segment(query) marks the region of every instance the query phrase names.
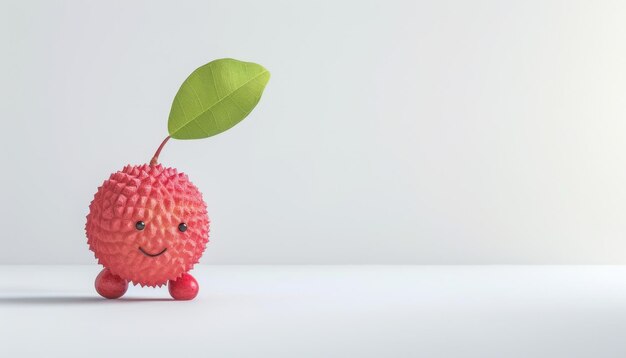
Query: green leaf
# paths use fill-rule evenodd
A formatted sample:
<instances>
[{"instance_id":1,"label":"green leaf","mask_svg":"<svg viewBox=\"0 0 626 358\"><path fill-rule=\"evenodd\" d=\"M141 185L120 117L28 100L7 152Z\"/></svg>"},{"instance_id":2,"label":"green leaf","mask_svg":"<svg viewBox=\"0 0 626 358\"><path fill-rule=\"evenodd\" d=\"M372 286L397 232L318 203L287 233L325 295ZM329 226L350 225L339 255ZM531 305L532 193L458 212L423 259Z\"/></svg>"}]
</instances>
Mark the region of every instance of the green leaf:
<instances>
[{"instance_id":1,"label":"green leaf","mask_svg":"<svg viewBox=\"0 0 626 358\"><path fill-rule=\"evenodd\" d=\"M256 106L270 77L270 73L263 66L249 62L244 62L233 59L218 59L198 68L184 81L174 99L168 121L168 130L171 137L178 139L196 139L209 137L218 134L231 128L245 118Z\"/></svg>"}]
</instances>

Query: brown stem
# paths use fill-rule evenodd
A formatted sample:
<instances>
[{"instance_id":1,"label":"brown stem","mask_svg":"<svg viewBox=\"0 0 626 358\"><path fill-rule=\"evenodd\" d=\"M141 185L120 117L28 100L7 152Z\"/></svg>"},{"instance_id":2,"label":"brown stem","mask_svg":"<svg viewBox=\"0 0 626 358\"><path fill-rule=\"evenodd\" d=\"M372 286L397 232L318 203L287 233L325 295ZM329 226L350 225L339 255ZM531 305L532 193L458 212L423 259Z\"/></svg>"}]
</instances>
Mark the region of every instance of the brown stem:
<instances>
[{"instance_id":1,"label":"brown stem","mask_svg":"<svg viewBox=\"0 0 626 358\"><path fill-rule=\"evenodd\" d=\"M150 166L154 166L158 164L158 158L159 156L161 151L166 143L170 138L169 134L163 141L160 145L152 158L150 162Z\"/></svg>"}]
</instances>

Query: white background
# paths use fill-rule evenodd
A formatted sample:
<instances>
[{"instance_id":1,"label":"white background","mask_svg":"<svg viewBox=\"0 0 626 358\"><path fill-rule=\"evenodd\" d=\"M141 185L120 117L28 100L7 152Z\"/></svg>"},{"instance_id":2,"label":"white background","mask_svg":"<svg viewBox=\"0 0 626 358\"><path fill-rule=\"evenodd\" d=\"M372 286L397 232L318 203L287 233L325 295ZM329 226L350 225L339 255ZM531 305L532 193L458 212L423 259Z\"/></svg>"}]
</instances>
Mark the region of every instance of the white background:
<instances>
[{"instance_id":1,"label":"white background","mask_svg":"<svg viewBox=\"0 0 626 358\"><path fill-rule=\"evenodd\" d=\"M422 264L523 263L626 263L626 22L626 2L610 1L239 1L214 1L109 1L96 3L52 1L3 1L0 6L0 263L95 263L84 236L85 214L98 185L126 164L146 163L167 132L167 118L173 97L185 77L197 67L215 58L230 57L261 63L273 73L259 106L245 121L218 137L194 141L169 141L160 160L187 173L204 194L212 221L212 237L202 263Z\"/></svg>"}]
</instances>

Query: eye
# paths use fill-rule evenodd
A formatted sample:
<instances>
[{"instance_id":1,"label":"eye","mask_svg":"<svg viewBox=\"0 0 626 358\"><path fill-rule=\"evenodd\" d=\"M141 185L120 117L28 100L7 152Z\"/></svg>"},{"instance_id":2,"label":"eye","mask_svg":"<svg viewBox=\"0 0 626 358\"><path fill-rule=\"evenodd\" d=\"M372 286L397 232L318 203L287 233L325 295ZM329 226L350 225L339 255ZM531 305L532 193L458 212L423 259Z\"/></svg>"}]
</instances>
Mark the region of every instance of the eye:
<instances>
[{"instance_id":1,"label":"eye","mask_svg":"<svg viewBox=\"0 0 626 358\"><path fill-rule=\"evenodd\" d=\"M143 230L145 227L145 223L143 221L140 221L136 222L135 226L137 230Z\"/></svg>"},{"instance_id":2,"label":"eye","mask_svg":"<svg viewBox=\"0 0 626 358\"><path fill-rule=\"evenodd\" d=\"M187 229L187 225L184 223L180 223L178 226L178 230L182 232L185 232Z\"/></svg>"}]
</instances>

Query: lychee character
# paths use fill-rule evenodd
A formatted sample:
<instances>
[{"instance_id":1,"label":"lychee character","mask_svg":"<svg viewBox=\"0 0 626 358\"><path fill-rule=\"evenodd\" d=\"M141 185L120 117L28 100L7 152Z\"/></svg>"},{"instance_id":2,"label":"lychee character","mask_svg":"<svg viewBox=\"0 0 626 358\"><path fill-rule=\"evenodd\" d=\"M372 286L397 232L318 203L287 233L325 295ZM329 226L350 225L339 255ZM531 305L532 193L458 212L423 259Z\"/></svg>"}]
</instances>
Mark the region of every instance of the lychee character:
<instances>
[{"instance_id":1,"label":"lychee character","mask_svg":"<svg viewBox=\"0 0 626 358\"><path fill-rule=\"evenodd\" d=\"M177 299L193 299L198 291L198 286L193 277L187 273L198 261L204 251L209 238L209 221L206 205L199 190L189 181L187 176L172 168L166 168L159 164L145 165L127 166L115 173L99 187L90 206L86 228L89 246L105 269L101 272L96 281L96 291L106 298L118 298L124 294L129 281L144 286L160 286L169 282L171 296Z\"/></svg>"},{"instance_id":2,"label":"lychee character","mask_svg":"<svg viewBox=\"0 0 626 358\"><path fill-rule=\"evenodd\" d=\"M183 139L205 138L222 132L230 128L246 117L258 102L269 77L269 72L260 65L229 59L221 59L203 66L194 71L182 85L174 100L168 123L169 136L162 142L149 164L127 166L110 176L98 189L89 207L86 226L87 244L104 268L97 277L95 283L96 291L105 298L114 299L123 296L130 282L144 286L160 286L167 284L170 295L177 300L190 300L196 297L199 287L195 278L188 273L199 260L209 240L209 219L206 205L198 188L190 182L185 174L158 164L158 158L163 147L170 138Z\"/></svg>"}]
</instances>

